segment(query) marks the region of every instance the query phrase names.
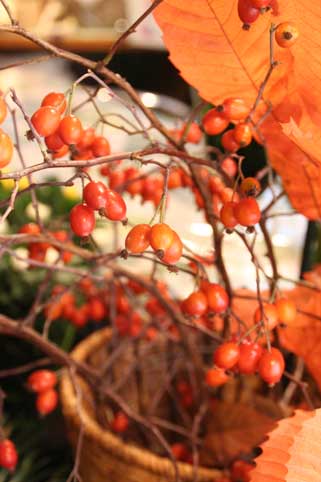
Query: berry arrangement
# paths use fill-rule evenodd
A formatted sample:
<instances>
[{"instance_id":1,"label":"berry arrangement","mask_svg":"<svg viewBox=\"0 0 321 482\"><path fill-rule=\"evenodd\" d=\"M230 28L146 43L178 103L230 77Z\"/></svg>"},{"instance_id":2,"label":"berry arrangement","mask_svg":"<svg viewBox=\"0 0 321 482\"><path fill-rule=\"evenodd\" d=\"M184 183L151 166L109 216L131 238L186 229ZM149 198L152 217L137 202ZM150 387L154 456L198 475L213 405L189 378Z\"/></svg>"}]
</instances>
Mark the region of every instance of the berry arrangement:
<instances>
[{"instance_id":1,"label":"berry arrangement","mask_svg":"<svg viewBox=\"0 0 321 482\"><path fill-rule=\"evenodd\" d=\"M0 129L0 169L0 182L13 182L1 204L1 223L10 223L17 199L30 194L35 217L0 237L0 250L13 260L24 263L25 271L37 280L37 294L23 320L0 315L0 334L15 336L33 344L50 359L43 369L36 363L27 366L24 387L39 417L50 417L59 405L60 365L64 366L71 379L80 409L83 393L79 377L83 377L92 392L93 419L104 428L127 443L142 447L171 460L179 482L178 462L193 467L195 475L200 466L222 471L218 482L249 482L256 448L265 436L262 412L274 421L299 404L313 408L299 357L293 369L297 352L284 341L289 330L299 325L303 316L313 318L313 313L305 311L295 289L304 288L317 291L319 281L293 280L281 274L269 228L274 208L285 193L276 194L274 173L267 155L264 169L249 168L253 148L264 156L267 146L262 125L274 112L264 92L279 60L274 61L274 48L289 49L299 40L299 32L294 22L283 22L270 27L271 66L251 102L239 92L224 96L214 103L197 106L188 119L176 119L171 125L163 124L153 111L147 108L126 80L108 70L108 60L98 63L59 52L61 56L80 63L87 71L65 92L50 91L39 102L36 112L27 112L14 89L0 95L0 123L13 123L14 139ZM232 399L235 405L248 403L260 423L249 437L244 437L246 416L236 444L220 453L219 423L212 427L219 403L228 406ZM212 249L209 253L195 252L175 221L168 221L175 197L186 196L212 234ZM53 341L53 329L59 324L79 339L106 326L112 335L103 353L97 352L82 363L76 361ZM234 285L225 251L229 239L239 239L246 250L255 277L255 290L244 290ZM37 195L50 184L65 188L77 187L80 196L66 212L53 219L43 217ZM244 34L250 37L255 29L249 27L276 9L275 0L238 0L235 19L243 24ZM12 473L19 464L14 441L1 429L0 434L0 466ZM118 152L113 142L112 130L119 130L140 140L142 148L129 152ZM99 91L104 91L126 111L114 123L109 120L114 114L99 99ZM39 161L25 160L20 142L22 136L39 148ZM72 175L40 182L36 174L58 168L72 170ZM77 105L77 89L87 78L96 83L86 100ZM93 107L96 122L88 127L82 106ZM256 251L259 237L264 243L268 268ZM80 481L79 460L82 440L79 435L74 475ZM130 97L128 103L112 89L111 83L119 87ZM16 110L22 117L25 129L21 133L15 120ZM187 295L184 275L193 281ZM271 406L262 408L260 397L269 399ZM13 156L20 158L21 169L14 167ZM299 286L286 291L284 282ZM233 432L234 419L225 430ZM21 179L27 179L26 187L20 188ZM139 208L132 212L133 199Z\"/></svg>"}]
</instances>

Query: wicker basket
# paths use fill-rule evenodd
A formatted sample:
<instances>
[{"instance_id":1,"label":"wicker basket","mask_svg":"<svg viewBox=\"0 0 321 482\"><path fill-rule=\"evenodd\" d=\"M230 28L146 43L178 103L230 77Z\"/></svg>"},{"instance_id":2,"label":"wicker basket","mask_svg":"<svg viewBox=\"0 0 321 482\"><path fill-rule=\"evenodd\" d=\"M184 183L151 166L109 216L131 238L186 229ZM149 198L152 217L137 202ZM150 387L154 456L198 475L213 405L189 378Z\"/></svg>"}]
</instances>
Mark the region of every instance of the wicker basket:
<instances>
[{"instance_id":1,"label":"wicker basket","mask_svg":"<svg viewBox=\"0 0 321 482\"><path fill-rule=\"evenodd\" d=\"M168 459L157 456L136 446L125 443L116 436L101 427L90 412L90 408L84 403L80 409L80 416L76 398L71 380L67 372L63 373L61 385L61 401L69 438L74 449L77 443L81 416L84 433L80 466L80 473L84 482L167 482L175 480L173 464ZM85 361L91 354L96 352L108 342L111 334L110 329L105 329L90 336L78 345L72 353L73 358L79 361ZM212 482L222 476L221 471L204 468L198 468L198 482ZM195 481L195 475L192 466L182 463L178 463L179 472L182 480L187 481ZM85 383L81 383L84 399L90 399L90 389Z\"/></svg>"}]
</instances>

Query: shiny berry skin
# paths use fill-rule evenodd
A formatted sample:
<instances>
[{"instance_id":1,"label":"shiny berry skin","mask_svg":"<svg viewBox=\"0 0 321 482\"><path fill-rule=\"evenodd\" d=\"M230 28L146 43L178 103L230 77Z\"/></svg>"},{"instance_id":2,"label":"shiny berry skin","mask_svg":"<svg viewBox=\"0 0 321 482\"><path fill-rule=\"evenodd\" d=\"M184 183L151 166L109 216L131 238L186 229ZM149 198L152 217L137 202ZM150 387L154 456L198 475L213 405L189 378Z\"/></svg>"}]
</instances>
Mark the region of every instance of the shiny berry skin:
<instances>
[{"instance_id":1,"label":"shiny berry skin","mask_svg":"<svg viewBox=\"0 0 321 482\"><path fill-rule=\"evenodd\" d=\"M272 330L277 326L279 321L278 312L276 307L274 304L266 303L263 306L263 312L262 314L261 309L259 306L256 310L254 314L254 322L257 323L263 321L267 329Z\"/></svg>"},{"instance_id":2,"label":"shiny berry skin","mask_svg":"<svg viewBox=\"0 0 321 482\"><path fill-rule=\"evenodd\" d=\"M54 152L52 156L54 160L55 159L61 158L63 157L69 152L69 148L68 146L64 144L59 150Z\"/></svg>"},{"instance_id":3,"label":"shiny berry skin","mask_svg":"<svg viewBox=\"0 0 321 482\"><path fill-rule=\"evenodd\" d=\"M104 212L107 218L114 221L123 221L126 217L127 208L125 202L122 197L118 192L108 189L106 193L107 202L105 207Z\"/></svg>"},{"instance_id":4,"label":"shiny berry skin","mask_svg":"<svg viewBox=\"0 0 321 482\"><path fill-rule=\"evenodd\" d=\"M125 241L126 250L132 253L137 254L143 253L150 245L150 238L151 226L146 224L140 224L133 227L128 234Z\"/></svg>"},{"instance_id":5,"label":"shiny berry skin","mask_svg":"<svg viewBox=\"0 0 321 482\"><path fill-rule=\"evenodd\" d=\"M259 206L257 202L254 198L249 197L239 201L236 206L234 210L235 216L239 223L243 226L252 226L259 222L261 218L261 212Z\"/></svg>"},{"instance_id":6,"label":"shiny berry skin","mask_svg":"<svg viewBox=\"0 0 321 482\"><path fill-rule=\"evenodd\" d=\"M198 144L202 138L203 135L201 130L196 122L192 122L189 126L187 130L186 138L186 142L196 144ZM185 130L185 126L184 126L181 131L182 135Z\"/></svg>"},{"instance_id":7,"label":"shiny berry skin","mask_svg":"<svg viewBox=\"0 0 321 482\"><path fill-rule=\"evenodd\" d=\"M15 469L18 462L18 456L15 445L12 441L8 439L5 439L0 441L0 467L1 467L11 472L13 472Z\"/></svg>"},{"instance_id":8,"label":"shiny berry skin","mask_svg":"<svg viewBox=\"0 0 321 482\"><path fill-rule=\"evenodd\" d=\"M221 139L221 143L225 151L231 152L231 153L235 152L241 147L239 143L235 140L234 133L234 128L230 130L226 131L223 135Z\"/></svg>"},{"instance_id":9,"label":"shiny berry skin","mask_svg":"<svg viewBox=\"0 0 321 482\"><path fill-rule=\"evenodd\" d=\"M248 25L254 23L258 18L260 14L260 9L256 8L252 5L251 0L238 0L238 14L241 21L246 25Z\"/></svg>"},{"instance_id":10,"label":"shiny berry skin","mask_svg":"<svg viewBox=\"0 0 321 482\"><path fill-rule=\"evenodd\" d=\"M27 384L28 387L31 391L39 393L45 391L54 387L57 383L57 377L55 372L45 369L41 369L43 370L38 370L34 372L28 377Z\"/></svg>"},{"instance_id":11,"label":"shiny berry skin","mask_svg":"<svg viewBox=\"0 0 321 482\"><path fill-rule=\"evenodd\" d=\"M35 129L40 136L45 137L49 136L55 133L59 127L60 121L60 113L53 107L45 106L40 108L35 112L31 118L31 121Z\"/></svg>"},{"instance_id":12,"label":"shiny berry skin","mask_svg":"<svg viewBox=\"0 0 321 482\"><path fill-rule=\"evenodd\" d=\"M258 368L258 364L263 353L263 347L257 343L248 342L244 342L239 345L240 353L238 364L238 369L241 374L245 374L247 375L256 373Z\"/></svg>"},{"instance_id":13,"label":"shiny berry skin","mask_svg":"<svg viewBox=\"0 0 321 482\"><path fill-rule=\"evenodd\" d=\"M216 367L209 369L206 373L205 380L207 385L211 387L218 387L227 383L230 378L225 372L224 370L218 367Z\"/></svg>"},{"instance_id":14,"label":"shiny berry skin","mask_svg":"<svg viewBox=\"0 0 321 482\"><path fill-rule=\"evenodd\" d=\"M174 232L166 223L160 223L152 226L150 236L150 244L155 251L168 249L172 243L174 239Z\"/></svg>"},{"instance_id":15,"label":"shiny berry skin","mask_svg":"<svg viewBox=\"0 0 321 482\"><path fill-rule=\"evenodd\" d=\"M202 124L205 131L208 135L216 135L220 134L227 128L229 124L229 120L223 113L218 111L214 108L207 112L204 116L202 120Z\"/></svg>"},{"instance_id":16,"label":"shiny berry skin","mask_svg":"<svg viewBox=\"0 0 321 482\"><path fill-rule=\"evenodd\" d=\"M273 0L250 0L251 5L256 8L261 9L261 8L265 8L271 5L272 1Z\"/></svg>"},{"instance_id":17,"label":"shiny berry skin","mask_svg":"<svg viewBox=\"0 0 321 482\"><path fill-rule=\"evenodd\" d=\"M108 141L105 137L101 136L95 138L91 146L91 148L95 157L101 157L106 156L110 154L110 145Z\"/></svg>"},{"instance_id":18,"label":"shiny berry skin","mask_svg":"<svg viewBox=\"0 0 321 482\"><path fill-rule=\"evenodd\" d=\"M66 109L67 105L66 99L64 94L62 93L50 92L52 93L47 94L42 101L41 105L42 107L46 106L53 107L58 111L60 115L63 115Z\"/></svg>"},{"instance_id":19,"label":"shiny berry skin","mask_svg":"<svg viewBox=\"0 0 321 482\"><path fill-rule=\"evenodd\" d=\"M271 385L279 382L282 377L285 368L285 364L283 356L281 352L277 348L272 347L270 352L267 350L264 352L260 360L258 369L260 377L266 382Z\"/></svg>"},{"instance_id":20,"label":"shiny berry skin","mask_svg":"<svg viewBox=\"0 0 321 482\"><path fill-rule=\"evenodd\" d=\"M208 305L209 311L216 313L222 313L226 311L229 305L229 298L227 293L225 289L221 285L213 283L209 283L206 287L204 291L207 297L208 301Z\"/></svg>"},{"instance_id":21,"label":"shiny berry skin","mask_svg":"<svg viewBox=\"0 0 321 482\"><path fill-rule=\"evenodd\" d=\"M54 411L57 406L58 402L58 394L56 390L52 389L48 389L48 390L40 392L37 397L36 402L36 407L38 412L41 416L45 416Z\"/></svg>"},{"instance_id":22,"label":"shiny berry skin","mask_svg":"<svg viewBox=\"0 0 321 482\"><path fill-rule=\"evenodd\" d=\"M76 148L77 150L82 151L86 149L90 148L94 141L96 136L95 135L95 130L92 128L88 128L84 130L83 131L80 141L77 143Z\"/></svg>"},{"instance_id":23,"label":"shiny berry skin","mask_svg":"<svg viewBox=\"0 0 321 482\"><path fill-rule=\"evenodd\" d=\"M172 242L170 246L164 251L164 255L162 258L162 262L170 265L175 264L178 262L182 255L183 249L183 244L180 238L175 231L173 231L174 235L173 241Z\"/></svg>"},{"instance_id":24,"label":"shiny berry skin","mask_svg":"<svg viewBox=\"0 0 321 482\"><path fill-rule=\"evenodd\" d=\"M10 162L12 158L13 154L13 149L14 149L12 141L10 137L4 132L0 129L0 168L7 166Z\"/></svg>"},{"instance_id":25,"label":"shiny berry skin","mask_svg":"<svg viewBox=\"0 0 321 482\"><path fill-rule=\"evenodd\" d=\"M280 299L276 301L276 307L278 315L279 321L287 325L291 325L295 320L297 315L297 309L296 305L292 300L283 298L280 298Z\"/></svg>"},{"instance_id":26,"label":"shiny berry skin","mask_svg":"<svg viewBox=\"0 0 321 482\"><path fill-rule=\"evenodd\" d=\"M250 196L255 197L260 193L261 189L261 185L259 181L255 178L251 177L243 178L240 188L241 193L246 196Z\"/></svg>"},{"instance_id":27,"label":"shiny berry skin","mask_svg":"<svg viewBox=\"0 0 321 482\"><path fill-rule=\"evenodd\" d=\"M106 207L107 201L106 193L108 189L106 185L100 181L96 182L91 180L85 187L83 191L83 195L84 201L89 207L95 210L98 210Z\"/></svg>"},{"instance_id":28,"label":"shiny berry skin","mask_svg":"<svg viewBox=\"0 0 321 482\"><path fill-rule=\"evenodd\" d=\"M80 120L76 116L72 115L68 115L62 119L59 125L58 133L64 143L68 145L73 145L79 143L83 132L83 128Z\"/></svg>"},{"instance_id":29,"label":"shiny berry skin","mask_svg":"<svg viewBox=\"0 0 321 482\"><path fill-rule=\"evenodd\" d=\"M233 229L238 223L238 222L235 216L234 211L237 204L236 202L230 201L231 202L226 202L222 207L220 213L220 219L226 228Z\"/></svg>"},{"instance_id":30,"label":"shiny berry skin","mask_svg":"<svg viewBox=\"0 0 321 482\"><path fill-rule=\"evenodd\" d=\"M72 231L78 236L85 237L90 235L94 229L95 225L95 217L93 209L89 207L84 204L78 204L71 209L70 216L70 223Z\"/></svg>"},{"instance_id":31,"label":"shiny berry skin","mask_svg":"<svg viewBox=\"0 0 321 482\"><path fill-rule=\"evenodd\" d=\"M1 125L4 121L7 115L7 106L5 101L3 97L4 96L0 96L0 123Z\"/></svg>"},{"instance_id":32,"label":"shiny berry skin","mask_svg":"<svg viewBox=\"0 0 321 482\"><path fill-rule=\"evenodd\" d=\"M233 97L225 99L222 105L223 112L226 117L232 122L245 120L249 114L250 110L243 98L237 98Z\"/></svg>"},{"instance_id":33,"label":"shiny berry skin","mask_svg":"<svg viewBox=\"0 0 321 482\"><path fill-rule=\"evenodd\" d=\"M52 151L58 151L65 145L64 143L57 132L55 132L49 136L45 137L45 142L48 149Z\"/></svg>"},{"instance_id":34,"label":"shiny berry skin","mask_svg":"<svg viewBox=\"0 0 321 482\"><path fill-rule=\"evenodd\" d=\"M208 307L208 303L206 295L201 291L195 291L195 292L191 294L184 300L183 305L183 309L186 314L193 316L200 316L206 313Z\"/></svg>"},{"instance_id":35,"label":"shiny berry skin","mask_svg":"<svg viewBox=\"0 0 321 482\"><path fill-rule=\"evenodd\" d=\"M129 424L129 420L127 416L127 415L122 412L117 412L114 416L114 418L111 423L111 430L117 433L123 433L128 430Z\"/></svg>"},{"instance_id":36,"label":"shiny berry skin","mask_svg":"<svg viewBox=\"0 0 321 482\"><path fill-rule=\"evenodd\" d=\"M275 32L275 39L278 45L283 48L288 48L294 45L294 44L297 40L299 36L299 32L295 24L289 22L285 22L278 25Z\"/></svg>"},{"instance_id":37,"label":"shiny berry skin","mask_svg":"<svg viewBox=\"0 0 321 482\"><path fill-rule=\"evenodd\" d=\"M237 143L242 147L248 146L252 141L252 131L250 125L242 122L235 126L235 127L233 131L234 138Z\"/></svg>"},{"instance_id":38,"label":"shiny berry skin","mask_svg":"<svg viewBox=\"0 0 321 482\"><path fill-rule=\"evenodd\" d=\"M213 360L216 366L223 369L230 369L236 365L239 359L240 351L239 347L236 343L232 342L225 342L216 349Z\"/></svg>"}]
</instances>

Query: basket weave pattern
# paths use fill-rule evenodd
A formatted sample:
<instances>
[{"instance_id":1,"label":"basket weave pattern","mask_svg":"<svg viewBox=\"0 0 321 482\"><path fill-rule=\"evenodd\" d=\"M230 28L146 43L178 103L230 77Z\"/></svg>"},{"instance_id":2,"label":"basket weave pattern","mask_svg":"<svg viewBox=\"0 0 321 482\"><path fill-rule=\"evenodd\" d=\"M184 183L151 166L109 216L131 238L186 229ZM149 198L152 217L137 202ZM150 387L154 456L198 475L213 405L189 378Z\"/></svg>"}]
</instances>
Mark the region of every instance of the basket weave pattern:
<instances>
[{"instance_id":1,"label":"basket weave pattern","mask_svg":"<svg viewBox=\"0 0 321 482\"><path fill-rule=\"evenodd\" d=\"M80 474L85 482L167 482L175 480L175 474L173 466L169 459L157 456L150 452L133 445L127 444L107 430L100 426L86 404L82 404L79 414L77 400L70 377L67 372L64 372L60 386L62 407L67 427L68 435L73 447L76 448L80 426L80 417L82 421L84 436L83 440L80 467ZM77 346L71 355L75 360L84 361L93 353L107 343L111 335L111 331L107 328L91 335ZM204 468L198 468L198 482L213 482L223 475L220 471ZM182 480L187 481L195 480L192 466L182 463L178 463L179 472ZM83 396L84 399L90 399L90 389L85 383L81 383Z\"/></svg>"}]
</instances>

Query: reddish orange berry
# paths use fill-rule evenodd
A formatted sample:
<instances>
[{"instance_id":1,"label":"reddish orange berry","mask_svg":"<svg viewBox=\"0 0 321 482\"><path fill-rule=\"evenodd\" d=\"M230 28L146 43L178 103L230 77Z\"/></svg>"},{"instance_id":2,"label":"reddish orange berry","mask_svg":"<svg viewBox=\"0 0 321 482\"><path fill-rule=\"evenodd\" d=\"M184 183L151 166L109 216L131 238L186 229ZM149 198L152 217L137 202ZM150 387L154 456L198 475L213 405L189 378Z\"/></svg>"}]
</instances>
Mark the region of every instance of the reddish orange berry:
<instances>
[{"instance_id":1,"label":"reddish orange berry","mask_svg":"<svg viewBox=\"0 0 321 482\"><path fill-rule=\"evenodd\" d=\"M208 303L206 295L201 291L195 291L186 298L183 303L183 308L184 312L192 316L200 316L206 313L208 307Z\"/></svg>"},{"instance_id":2,"label":"reddish orange berry","mask_svg":"<svg viewBox=\"0 0 321 482\"><path fill-rule=\"evenodd\" d=\"M83 191L84 202L91 208L95 210L102 209L106 207L107 201L106 193L108 189L106 185L98 180L98 182L90 181L85 187Z\"/></svg>"},{"instance_id":3,"label":"reddish orange berry","mask_svg":"<svg viewBox=\"0 0 321 482\"><path fill-rule=\"evenodd\" d=\"M60 113L53 107L48 106L44 106L39 108L33 115L31 118L31 121L35 129L40 136L46 137L51 135L55 133L59 127L60 121Z\"/></svg>"},{"instance_id":4,"label":"reddish orange berry","mask_svg":"<svg viewBox=\"0 0 321 482\"><path fill-rule=\"evenodd\" d=\"M297 40L299 36L299 32L297 26L294 24L289 22L285 22L280 24L279 24L275 32L275 38L278 45L283 48L288 48L294 45L294 44Z\"/></svg>"},{"instance_id":5,"label":"reddish orange berry","mask_svg":"<svg viewBox=\"0 0 321 482\"><path fill-rule=\"evenodd\" d=\"M261 218L261 212L259 206L257 202L254 198L249 197L239 201L235 207L234 212L235 216L239 223L243 226L252 226L259 222Z\"/></svg>"},{"instance_id":6,"label":"reddish orange berry","mask_svg":"<svg viewBox=\"0 0 321 482\"><path fill-rule=\"evenodd\" d=\"M95 138L91 146L91 148L95 157L101 157L106 156L110 154L110 145L108 141L105 137L101 136Z\"/></svg>"},{"instance_id":7,"label":"reddish orange berry","mask_svg":"<svg viewBox=\"0 0 321 482\"><path fill-rule=\"evenodd\" d=\"M50 389L54 387L57 383L57 378L56 373L50 370L42 369L43 370L38 370L34 372L28 377L27 384L28 388L34 392L39 393Z\"/></svg>"},{"instance_id":8,"label":"reddish orange berry","mask_svg":"<svg viewBox=\"0 0 321 482\"><path fill-rule=\"evenodd\" d=\"M13 472L15 469L18 462L18 456L15 445L12 441L8 439L5 439L0 441L0 467L1 467L11 472Z\"/></svg>"},{"instance_id":9,"label":"reddish orange berry","mask_svg":"<svg viewBox=\"0 0 321 482\"><path fill-rule=\"evenodd\" d=\"M146 224L140 224L133 227L128 234L125 241L125 245L127 250L132 253L137 254L143 253L150 245L150 240L151 226Z\"/></svg>"},{"instance_id":10,"label":"reddish orange berry","mask_svg":"<svg viewBox=\"0 0 321 482\"><path fill-rule=\"evenodd\" d=\"M127 416L127 415L122 412L117 412L114 416L114 418L111 423L111 428L114 432L119 433L123 433L128 430L129 424L129 420Z\"/></svg>"},{"instance_id":11,"label":"reddish orange berry","mask_svg":"<svg viewBox=\"0 0 321 482\"><path fill-rule=\"evenodd\" d=\"M271 351L266 350L263 354L260 360L258 370L261 377L264 381L271 385L279 382L282 377L285 368L285 364L283 356L281 352L272 346Z\"/></svg>"},{"instance_id":12,"label":"reddish orange berry","mask_svg":"<svg viewBox=\"0 0 321 482\"><path fill-rule=\"evenodd\" d=\"M56 390L52 389L48 389L48 390L40 392L37 397L36 402L36 406L37 410L40 415L45 416L54 411L57 406L58 402L58 394Z\"/></svg>"},{"instance_id":13,"label":"reddish orange berry","mask_svg":"<svg viewBox=\"0 0 321 482\"><path fill-rule=\"evenodd\" d=\"M279 321L278 312L276 307L274 304L266 303L263 306L263 314L260 307L257 308L254 314L254 322L256 323L260 323L258 322L263 321L268 330L272 330L277 326Z\"/></svg>"},{"instance_id":14,"label":"reddish orange berry","mask_svg":"<svg viewBox=\"0 0 321 482\"><path fill-rule=\"evenodd\" d=\"M239 359L240 355L240 351L239 347L236 343L232 342L225 342L216 349L213 359L216 366L223 369L230 369L236 365Z\"/></svg>"},{"instance_id":15,"label":"reddish orange berry","mask_svg":"<svg viewBox=\"0 0 321 482\"><path fill-rule=\"evenodd\" d=\"M202 120L202 124L205 131L208 135L217 135L222 133L229 125L229 121L225 114L213 108L207 112L204 116Z\"/></svg>"},{"instance_id":16,"label":"reddish orange berry","mask_svg":"<svg viewBox=\"0 0 321 482\"><path fill-rule=\"evenodd\" d=\"M7 106L3 96L1 94L0 96L0 123L1 125L4 121L7 115Z\"/></svg>"},{"instance_id":17,"label":"reddish orange berry","mask_svg":"<svg viewBox=\"0 0 321 482\"><path fill-rule=\"evenodd\" d=\"M276 301L276 307L279 321L287 325L291 325L295 320L297 315L297 308L295 302L289 299L282 298Z\"/></svg>"},{"instance_id":18,"label":"reddish orange berry","mask_svg":"<svg viewBox=\"0 0 321 482\"><path fill-rule=\"evenodd\" d=\"M246 103L245 103L244 99L240 98L229 98L225 99L222 106L224 115L232 122L236 122L245 120L249 114L250 110Z\"/></svg>"},{"instance_id":19,"label":"reddish orange berry","mask_svg":"<svg viewBox=\"0 0 321 482\"><path fill-rule=\"evenodd\" d=\"M155 225L151 228L150 237L150 244L155 251L162 250L164 251L169 248L174 240L174 232L166 223L160 223Z\"/></svg>"},{"instance_id":20,"label":"reddish orange berry","mask_svg":"<svg viewBox=\"0 0 321 482\"><path fill-rule=\"evenodd\" d=\"M90 235L94 229L95 225L95 217L93 209L89 207L84 204L78 204L71 209L70 216L70 225L72 230L76 235L81 237L85 237Z\"/></svg>"},{"instance_id":21,"label":"reddish orange berry","mask_svg":"<svg viewBox=\"0 0 321 482\"><path fill-rule=\"evenodd\" d=\"M238 362L238 369L241 374L253 374L257 371L259 362L261 357L263 353L263 347L257 343L248 342L244 342L239 345L240 350L240 354Z\"/></svg>"},{"instance_id":22,"label":"reddish orange berry","mask_svg":"<svg viewBox=\"0 0 321 482\"><path fill-rule=\"evenodd\" d=\"M4 132L0 128L0 168L2 168L8 165L12 159L14 147L11 138Z\"/></svg>"},{"instance_id":23,"label":"reddish orange berry","mask_svg":"<svg viewBox=\"0 0 321 482\"><path fill-rule=\"evenodd\" d=\"M178 262L182 255L183 249L183 244L180 238L175 231L173 231L174 235L173 240L170 246L164 251L164 255L162 258L162 262L170 265L175 264Z\"/></svg>"},{"instance_id":24,"label":"reddish orange berry","mask_svg":"<svg viewBox=\"0 0 321 482\"><path fill-rule=\"evenodd\" d=\"M66 145L72 145L76 144L80 142L83 131L82 125L80 121L76 116L72 115L68 115L62 119L59 125L58 133L62 140Z\"/></svg>"},{"instance_id":25,"label":"reddish orange berry","mask_svg":"<svg viewBox=\"0 0 321 482\"><path fill-rule=\"evenodd\" d=\"M240 187L240 191L246 196L251 196L255 197L260 193L261 189L261 185L259 181L255 178L251 177L248 177L243 179Z\"/></svg>"},{"instance_id":26,"label":"reddish orange berry","mask_svg":"<svg viewBox=\"0 0 321 482\"><path fill-rule=\"evenodd\" d=\"M250 125L246 123L241 122L234 127L233 133L235 141L242 147L245 147L249 145L252 141L252 131Z\"/></svg>"},{"instance_id":27,"label":"reddish orange berry","mask_svg":"<svg viewBox=\"0 0 321 482\"><path fill-rule=\"evenodd\" d=\"M226 311L228 307L229 303L229 298L227 293L225 289L221 285L213 283L208 283L204 290L202 286L202 289L206 294L208 301L208 306L209 310L215 313L222 313Z\"/></svg>"},{"instance_id":28,"label":"reddish orange berry","mask_svg":"<svg viewBox=\"0 0 321 482\"><path fill-rule=\"evenodd\" d=\"M225 384L229 379L230 377L226 374L224 370L218 367L215 367L210 369L206 372L206 376L205 380L207 385L211 387L218 387Z\"/></svg>"},{"instance_id":29,"label":"reddish orange berry","mask_svg":"<svg viewBox=\"0 0 321 482\"><path fill-rule=\"evenodd\" d=\"M222 223L223 223L225 227L232 229L238 224L238 222L235 216L234 211L237 204L236 202L230 201L231 202L226 202L222 207L220 213L220 219Z\"/></svg>"},{"instance_id":30,"label":"reddish orange berry","mask_svg":"<svg viewBox=\"0 0 321 482\"><path fill-rule=\"evenodd\" d=\"M221 143L224 149L229 152L235 152L241 147L239 143L235 140L234 133L234 128L230 130L226 131L223 135L221 139Z\"/></svg>"},{"instance_id":31,"label":"reddish orange berry","mask_svg":"<svg viewBox=\"0 0 321 482\"><path fill-rule=\"evenodd\" d=\"M66 99L64 94L62 93L50 92L52 93L47 94L42 101L41 106L42 107L48 106L50 107L54 107L60 115L63 115L66 109L67 105Z\"/></svg>"},{"instance_id":32,"label":"reddish orange berry","mask_svg":"<svg viewBox=\"0 0 321 482\"><path fill-rule=\"evenodd\" d=\"M107 202L104 209L104 212L107 218L113 221L123 221L126 217L127 207L125 202L121 195L117 192L107 188L106 195Z\"/></svg>"}]
</instances>

